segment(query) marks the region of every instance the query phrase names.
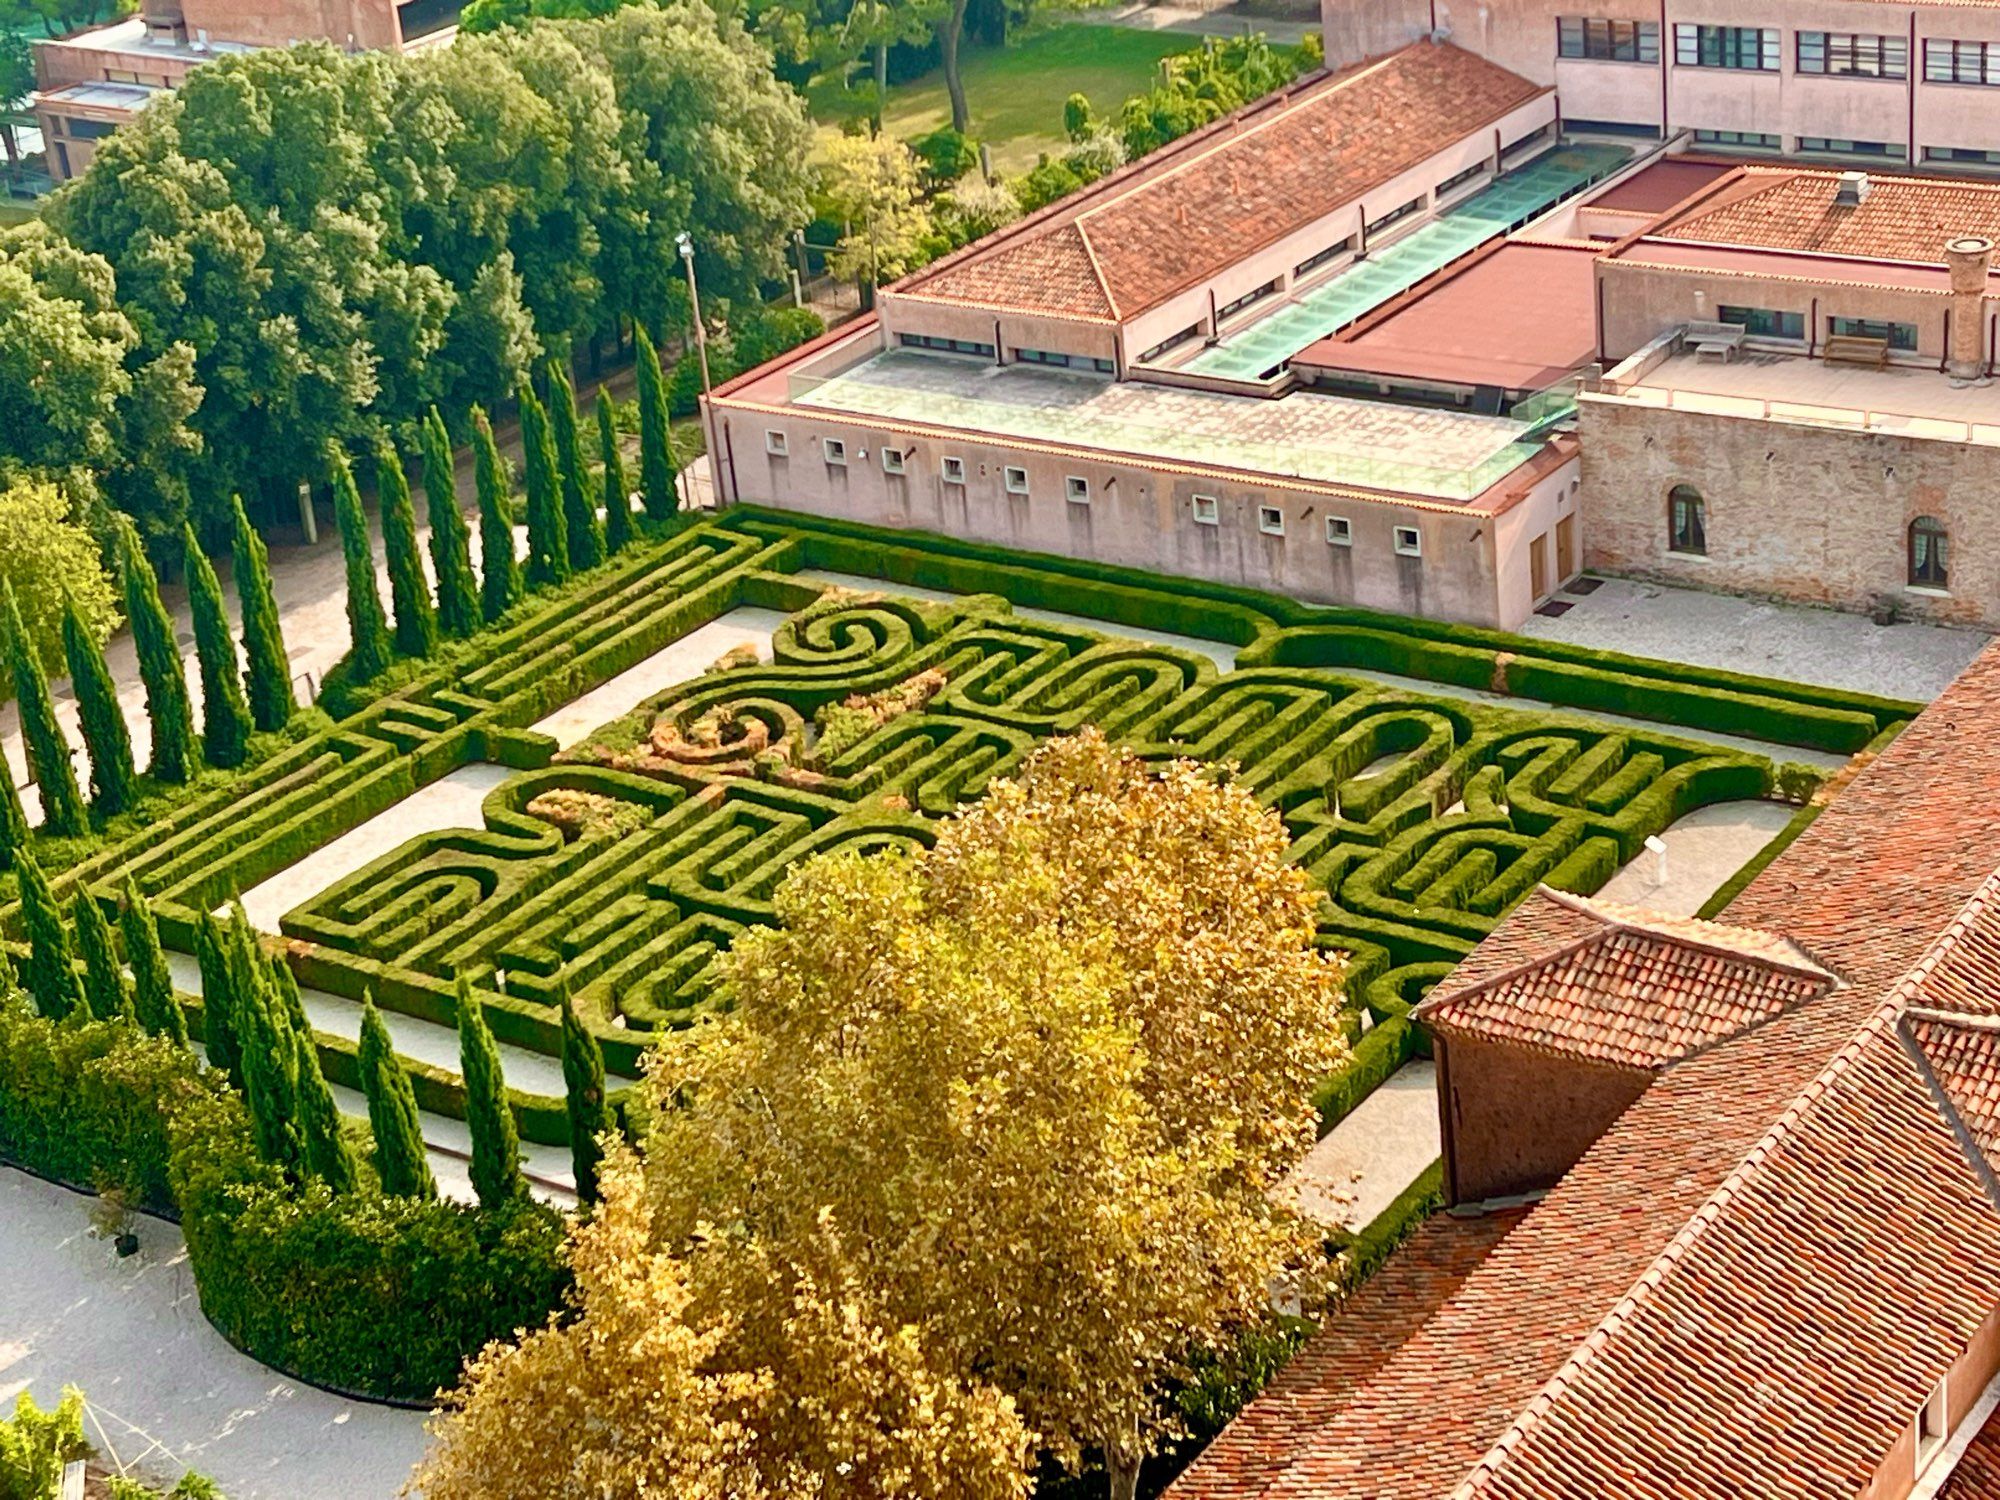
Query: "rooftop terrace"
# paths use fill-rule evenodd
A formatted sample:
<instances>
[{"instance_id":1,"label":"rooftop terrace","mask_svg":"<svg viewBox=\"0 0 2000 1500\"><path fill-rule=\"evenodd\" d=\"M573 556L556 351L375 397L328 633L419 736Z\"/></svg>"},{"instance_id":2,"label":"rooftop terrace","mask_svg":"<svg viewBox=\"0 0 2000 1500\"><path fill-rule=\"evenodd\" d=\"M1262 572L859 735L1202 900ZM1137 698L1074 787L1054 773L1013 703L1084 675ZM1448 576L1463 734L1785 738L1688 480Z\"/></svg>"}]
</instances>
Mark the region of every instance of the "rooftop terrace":
<instances>
[{"instance_id":1,"label":"rooftop terrace","mask_svg":"<svg viewBox=\"0 0 2000 1500\"><path fill-rule=\"evenodd\" d=\"M894 421L971 430L1015 439L1109 450L1180 463L1205 464L1328 483L1387 490L1454 502L1471 500L1539 451L1528 424L1512 419L1299 392L1277 399L1235 396L1016 365L1003 367L950 357L892 350L829 378L793 377L789 397L795 405L848 412Z\"/></svg>"},{"instance_id":2,"label":"rooftop terrace","mask_svg":"<svg viewBox=\"0 0 2000 1500\"><path fill-rule=\"evenodd\" d=\"M1627 147L1603 144L1573 144L1553 150L1501 176L1492 185L1329 279L1293 297L1282 306L1181 364L1180 369L1252 381L1312 344L1361 317L1487 241L1524 224L1582 188L1614 172L1631 158Z\"/></svg>"}]
</instances>

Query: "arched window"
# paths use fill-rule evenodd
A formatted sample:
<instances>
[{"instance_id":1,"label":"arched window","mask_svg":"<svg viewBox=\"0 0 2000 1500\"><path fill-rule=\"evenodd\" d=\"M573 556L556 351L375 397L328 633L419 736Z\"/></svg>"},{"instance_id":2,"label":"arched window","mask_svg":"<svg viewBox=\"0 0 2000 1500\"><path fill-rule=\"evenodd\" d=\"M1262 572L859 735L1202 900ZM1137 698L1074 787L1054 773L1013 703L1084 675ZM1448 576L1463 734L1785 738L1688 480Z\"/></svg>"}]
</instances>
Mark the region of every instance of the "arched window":
<instances>
[{"instance_id":1,"label":"arched window","mask_svg":"<svg viewBox=\"0 0 2000 1500\"><path fill-rule=\"evenodd\" d=\"M1705 502L1700 492L1690 484L1676 484L1669 493L1669 550L1678 553L1706 555Z\"/></svg>"},{"instance_id":2,"label":"arched window","mask_svg":"<svg viewBox=\"0 0 2000 1500\"><path fill-rule=\"evenodd\" d=\"M1944 590L1948 585L1948 533L1941 521L1925 514L1910 522L1908 530L1908 581L1911 586Z\"/></svg>"}]
</instances>

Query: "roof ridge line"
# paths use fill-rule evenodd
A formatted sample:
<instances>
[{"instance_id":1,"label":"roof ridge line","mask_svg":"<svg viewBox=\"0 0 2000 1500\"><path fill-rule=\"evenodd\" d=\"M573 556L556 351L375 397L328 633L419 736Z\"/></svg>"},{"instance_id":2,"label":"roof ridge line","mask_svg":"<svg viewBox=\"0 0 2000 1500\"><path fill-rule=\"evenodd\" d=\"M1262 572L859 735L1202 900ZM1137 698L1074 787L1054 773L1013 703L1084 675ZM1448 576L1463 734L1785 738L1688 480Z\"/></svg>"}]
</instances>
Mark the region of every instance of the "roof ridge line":
<instances>
[{"instance_id":1,"label":"roof ridge line","mask_svg":"<svg viewBox=\"0 0 2000 1500\"><path fill-rule=\"evenodd\" d=\"M1477 1500L1506 1458L1529 1434L1572 1381L1628 1322L1631 1312L1652 1292L1756 1175L1797 1124L1852 1065L1866 1043L1893 1025L1911 998L2000 888L2000 867L1983 880L1917 962L1891 985L1877 1006L1750 1148L1604 1317L1600 1319L1476 1463L1452 1493L1452 1500Z\"/></svg>"},{"instance_id":2,"label":"roof ridge line","mask_svg":"<svg viewBox=\"0 0 2000 1500\"><path fill-rule=\"evenodd\" d=\"M1089 216L1087 212L1078 216L1073 225L1097 283L1111 312L1113 324L1122 322L1122 314L1108 280L1104 273L1085 221Z\"/></svg>"},{"instance_id":3,"label":"roof ridge line","mask_svg":"<svg viewBox=\"0 0 2000 1500\"><path fill-rule=\"evenodd\" d=\"M1921 1013L1906 1006L1898 1016L1895 1031L1898 1042L1917 1068L1936 1107L1960 1146L1961 1151L1996 1209L2000 1209L2000 1181L1986 1155L1980 1148L1956 1101L1941 1080L1927 1051L1912 1033L1911 1018Z\"/></svg>"},{"instance_id":4,"label":"roof ridge line","mask_svg":"<svg viewBox=\"0 0 2000 1500\"><path fill-rule=\"evenodd\" d=\"M1842 982L1842 976L1828 967L1788 934L1764 928L1718 922L1698 917L1678 918L1660 914L1650 923L1643 915L1636 919L1616 915L1618 910L1644 913L1646 909L1615 902L1604 903L1572 893L1551 891L1551 895L1575 909L1584 911L1618 931L1642 934L1758 966L1807 977ZM1707 939L1699 935L1675 931L1670 923L1698 923L1703 927L1744 933L1786 944L1801 956L1795 961L1727 946L1719 939Z\"/></svg>"}]
</instances>

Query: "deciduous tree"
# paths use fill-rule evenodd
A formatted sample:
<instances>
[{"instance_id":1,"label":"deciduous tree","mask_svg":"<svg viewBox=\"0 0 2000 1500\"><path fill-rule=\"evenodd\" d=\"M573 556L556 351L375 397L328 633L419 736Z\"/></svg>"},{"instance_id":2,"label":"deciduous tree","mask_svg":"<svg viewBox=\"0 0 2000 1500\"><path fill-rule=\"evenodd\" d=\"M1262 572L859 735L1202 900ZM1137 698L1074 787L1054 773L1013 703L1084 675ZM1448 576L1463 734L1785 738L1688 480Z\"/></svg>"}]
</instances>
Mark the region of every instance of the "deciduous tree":
<instances>
[{"instance_id":1,"label":"deciduous tree","mask_svg":"<svg viewBox=\"0 0 2000 1500\"><path fill-rule=\"evenodd\" d=\"M244 696L240 659L218 579L191 526L183 529L185 571L202 687L202 754L210 765L227 768L243 764L253 723Z\"/></svg>"},{"instance_id":2,"label":"deciduous tree","mask_svg":"<svg viewBox=\"0 0 2000 1500\"><path fill-rule=\"evenodd\" d=\"M62 621L67 607L73 605L93 641L103 642L119 619L112 585L101 564L98 541L73 514L70 503L54 485L32 477L9 477L0 457L0 575L14 591L28 638L45 673L63 671Z\"/></svg>"},{"instance_id":3,"label":"deciduous tree","mask_svg":"<svg viewBox=\"0 0 2000 1500\"><path fill-rule=\"evenodd\" d=\"M269 732L283 728L290 720L297 707L265 543L250 524L240 496L232 498L232 570L240 608L248 709L256 729Z\"/></svg>"}]
</instances>

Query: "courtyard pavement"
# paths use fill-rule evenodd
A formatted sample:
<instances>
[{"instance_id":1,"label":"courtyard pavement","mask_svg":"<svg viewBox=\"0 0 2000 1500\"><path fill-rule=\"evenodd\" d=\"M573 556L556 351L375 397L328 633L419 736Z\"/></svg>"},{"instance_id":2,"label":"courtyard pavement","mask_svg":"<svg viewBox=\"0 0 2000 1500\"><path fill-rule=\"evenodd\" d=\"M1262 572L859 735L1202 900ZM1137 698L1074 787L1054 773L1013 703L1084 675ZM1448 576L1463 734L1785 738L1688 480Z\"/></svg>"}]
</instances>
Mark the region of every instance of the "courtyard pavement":
<instances>
[{"instance_id":1,"label":"courtyard pavement","mask_svg":"<svg viewBox=\"0 0 2000 1500\"><path fill-rule=\"evenodd\" d=\"M1330 1131L1280 1184L1275 1195L1312 1221L1356 1232L1367 1226L1441 1155L1441 1137L1433 1062L1415 1059L1393 1074Z\"/></svg>"}]
</instances>

